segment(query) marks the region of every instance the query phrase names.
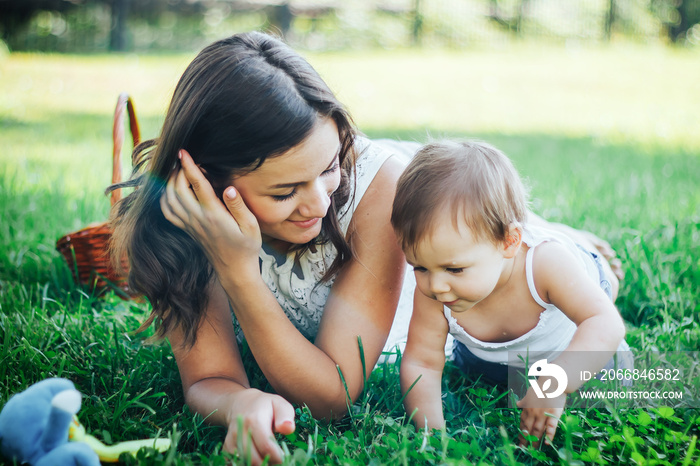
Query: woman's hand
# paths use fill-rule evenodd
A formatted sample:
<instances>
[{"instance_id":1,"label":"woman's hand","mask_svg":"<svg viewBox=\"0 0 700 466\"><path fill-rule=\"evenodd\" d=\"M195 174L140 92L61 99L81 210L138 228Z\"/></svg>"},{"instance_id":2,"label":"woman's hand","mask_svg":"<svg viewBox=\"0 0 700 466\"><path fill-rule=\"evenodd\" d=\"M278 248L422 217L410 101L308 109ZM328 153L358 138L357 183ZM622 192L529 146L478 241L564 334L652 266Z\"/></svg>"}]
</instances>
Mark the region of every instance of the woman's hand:
<instances>
[{"instance_id":1,"label":"woman's hand","mask_svg":"<svg viewBox=\"0 0 700 466\"><path fill-rule=\"evenodd\" d=\"M217 271L226 270L231 266L230 261L235 261L235 267L239 268L248 262L256 271L258 267L258 255L261 244L261 236L257 219L248 209L241 197L233 187L228 187L224 193L225 206L216 195L212 186L184 148L179 154L182 168L173 173L168 181L165 191L160 200L161 208L166 219L189 234L204 250L209 260Z\"/></svg>"},{"instance_id":2,"label":"woman's hand","mask_svg":"<svg viewBox=\"0 0 700 466\"><path fill-rule=\"evenodd\" d=\"M237 393L228 418L228 430L224 444L224 449L229 452L238 451L243 459L250 458L252 465L260 465L267 455L271 464L278 464L282 462L284 454L274 438L275 433L286 435L293 433L295 429L294 416L294 407L281 396L265 393L252 388ZM244 428L242 433L240 427Z\"/></svg>"}]
</instances>

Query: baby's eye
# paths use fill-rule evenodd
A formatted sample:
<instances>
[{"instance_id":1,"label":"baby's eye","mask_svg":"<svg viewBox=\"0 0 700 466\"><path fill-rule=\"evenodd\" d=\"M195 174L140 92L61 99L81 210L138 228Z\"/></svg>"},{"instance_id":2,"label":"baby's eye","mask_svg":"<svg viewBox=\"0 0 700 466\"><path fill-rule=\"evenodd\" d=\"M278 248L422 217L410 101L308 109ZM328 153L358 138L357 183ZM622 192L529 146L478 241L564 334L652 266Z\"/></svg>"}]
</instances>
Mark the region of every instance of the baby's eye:
<instances>
[{"instance_id":1,"label":"baby's eye","mask_svg":"<svg viewBox=\"0 0 700 466\"><path fill-rule=\"evenodd\" d=\"M446 271L453 274L458 274L463 272L464 270L463 266L462 268L447 268Z\"/></svg>"},{"instance_id":2,"label":"baby's eye","mask_svg":"<svg viewBox=\"0 0 700 466\"><path fill-rule=\"evenodd\" d=\"M414 272L424 272L427 270L423 267L419 266L414 266L413 268Z\"/></svg>"}]
</instances>

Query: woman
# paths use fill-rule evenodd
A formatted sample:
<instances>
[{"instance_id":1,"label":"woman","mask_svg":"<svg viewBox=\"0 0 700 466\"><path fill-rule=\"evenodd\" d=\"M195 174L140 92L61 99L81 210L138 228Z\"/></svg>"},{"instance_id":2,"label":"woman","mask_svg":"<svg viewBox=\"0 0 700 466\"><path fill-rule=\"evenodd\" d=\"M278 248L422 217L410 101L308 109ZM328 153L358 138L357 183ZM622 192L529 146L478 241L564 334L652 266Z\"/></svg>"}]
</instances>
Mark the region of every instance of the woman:
<instances>
[{"instance_id":1,"label":"woman","mask_svg":"<svg viewBox=\"0 0 700 466\"><path fill-rule=\"evenodd\" d=\"M131 288L146 295L154 309L145 326L157 319L159 335L170 339L180 372L187 405L213 422L228 427L224 449L234 451L240 435L250 434L251 444L246 447L257 465L268 455L271 462L280 462L283 454L274 439L274 433L290 434L294 429L293 403L307 405L316 418L341 418L363 389L363 367L374 367L384 347L393 345L396 338L390 332L396 309L410 309L413 282L403 286L406 305L400 302L406 262L389 223L396 182L405 165L395 153L358 136L348 114L312 67L282 42L255 31L221 40L204 49L185 71L176 88L160 136L135 148L139 159L134 179L124 185L140 186L114 210L113 257L129 256ZM277 395L250 388L236 340L245 338L257 363ZM238 432L238 417L242 417L245 432ZM362 339L363 363L357 341Z\"/></svg>"}]
</instances>

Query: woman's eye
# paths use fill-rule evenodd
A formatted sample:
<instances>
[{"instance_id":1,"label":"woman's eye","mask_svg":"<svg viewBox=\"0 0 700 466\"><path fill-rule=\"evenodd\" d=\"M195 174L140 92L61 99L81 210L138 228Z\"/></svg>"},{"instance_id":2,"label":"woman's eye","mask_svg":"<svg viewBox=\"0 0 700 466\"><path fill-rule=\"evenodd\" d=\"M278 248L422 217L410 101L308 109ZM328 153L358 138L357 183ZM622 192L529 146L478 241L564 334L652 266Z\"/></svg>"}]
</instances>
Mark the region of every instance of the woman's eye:
<instances>
[{"instance_id":1,"label":"woman's eye","mask_svg":"<svg viewBox=\"0 0 700 466\"><path fill-rule=\"evenodd\" d=\"M292 198L296 195L297 190L294 190L288 194L282 195L272 195L273 199L277 201L283 201L288 200Z\"/></svg>"},{"instance_id":2,"label":"woman's eye","mask_svg":"<svg viewBox=\"0 0 700 466\"><path fill-rule=\"evenodd\" d=\"M336 171L339 167L339 163L337 161L334 165L323 172L322 171L322 175L327 175L332 173Z\"/></svg>"},{"instance_id":3,"label":"woman's eye","mask_svg":"<svg viewBox=\"0 0 700 466\"><path fill-rule=\"evenodd\" d=\"M451 273L456 274L460 273L464 271L464 268L446 268L447 272Z\"/></svg>"}]
</instances>

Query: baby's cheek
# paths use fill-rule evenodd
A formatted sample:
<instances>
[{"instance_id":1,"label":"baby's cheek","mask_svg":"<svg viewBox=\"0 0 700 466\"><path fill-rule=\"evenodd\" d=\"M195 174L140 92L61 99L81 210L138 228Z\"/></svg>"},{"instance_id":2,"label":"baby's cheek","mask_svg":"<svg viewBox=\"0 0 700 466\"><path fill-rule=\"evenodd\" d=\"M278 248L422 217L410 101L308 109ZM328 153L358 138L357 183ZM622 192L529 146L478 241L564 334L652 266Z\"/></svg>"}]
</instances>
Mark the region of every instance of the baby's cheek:
<instances>
[{"instance_id":1,"label":"baby's cheek","mask_svg":"<svg viewBox=\"0 0 700 466\"><path fill-rule=\"evenodd\" d=\"M422 294L431 299L435 299L434 295L430 292L429 286L427 282L427 279L423 279L419 278L418 274L416 274L416 284L418 289Z\"/></svg>"}]
</instances>

